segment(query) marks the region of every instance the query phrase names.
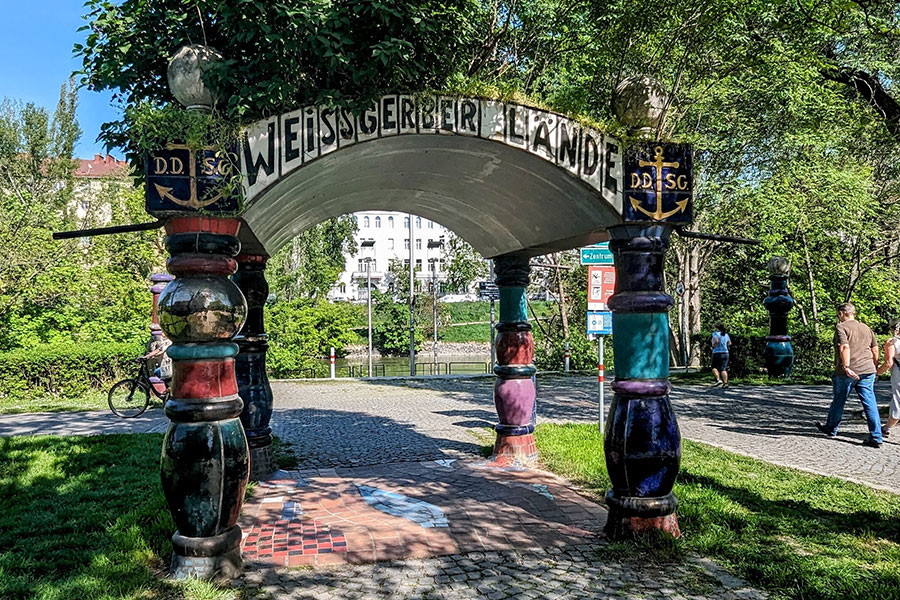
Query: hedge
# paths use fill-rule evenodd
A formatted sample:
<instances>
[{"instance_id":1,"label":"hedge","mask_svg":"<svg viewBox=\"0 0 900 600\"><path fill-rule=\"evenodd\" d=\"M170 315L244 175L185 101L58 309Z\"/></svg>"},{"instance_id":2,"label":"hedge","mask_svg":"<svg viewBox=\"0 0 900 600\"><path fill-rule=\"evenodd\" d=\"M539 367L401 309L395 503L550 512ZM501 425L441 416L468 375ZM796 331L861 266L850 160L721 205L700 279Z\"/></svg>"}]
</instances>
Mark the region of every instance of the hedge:
<instances>
[{"instance_id":1,"label":"hedge","mask_svg":"<svg viewBox=\"0 0 900 600\"><path fill-rule=\"evenodd\" d=\"M832 332L817 336L814 332L800 332L791 334L794 353L794 362L791 375L828 375L833 371L834 351L832 344ZM729 360L729 374L740 377L756 374L766 374L764 352L766 345L765 335L742 335L728 332L732 341ZM692 335L693 342L700 345L702 364L708 367L711 363L711 340L712 332Z\"/></svg>"},{"instance_id":2,"label":"hedge","mask_svg":"<svg viewBox=\"0 0 900 600\"><path fill-rule=\"evenodd\" d=\"M145 353L143 345L134 343L98 343L86 344L65 343L37 346L32 348L15 350L0 354L0 399L37 393L41 393L72 397L82 394L91 389L104 389L117 379L134 374L137 367L133 360Z\"/></svg>"}]
</instances>

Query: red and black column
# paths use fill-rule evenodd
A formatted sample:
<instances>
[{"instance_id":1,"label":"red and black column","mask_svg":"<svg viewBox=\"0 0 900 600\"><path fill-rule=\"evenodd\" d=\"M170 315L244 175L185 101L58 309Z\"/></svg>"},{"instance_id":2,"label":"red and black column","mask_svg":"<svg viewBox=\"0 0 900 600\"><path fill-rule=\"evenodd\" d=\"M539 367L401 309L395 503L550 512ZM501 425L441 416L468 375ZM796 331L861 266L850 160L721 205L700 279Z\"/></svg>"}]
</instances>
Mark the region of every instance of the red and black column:
<instances>
[{"instance_id":1,"label":"red and black column","mask_svg":"<svg viewBox=\"0 0 900 600\"><path fill-rule=\"evenodd\" d=\"M172 539L174 553L172 568L174 577L230 578L239 575L243 567L240 553L241 531L237 523L249 474L249 457L247 440L239 417L243 407L235 374L235 358L239 349L232 339L240 330L246 317L246 302L240 290L229 278L238 268L234 258L240 246L237 236L239 220L192 216L171 218L166 226L166 245L170 255L167 268L175 277L159 295L159 318L161 327L174 344L167 351L173 362L172 394L166 405L166 413L171 422L166 433L161 458L162 487L177 527Z\"/></svg>"}]
</instances>

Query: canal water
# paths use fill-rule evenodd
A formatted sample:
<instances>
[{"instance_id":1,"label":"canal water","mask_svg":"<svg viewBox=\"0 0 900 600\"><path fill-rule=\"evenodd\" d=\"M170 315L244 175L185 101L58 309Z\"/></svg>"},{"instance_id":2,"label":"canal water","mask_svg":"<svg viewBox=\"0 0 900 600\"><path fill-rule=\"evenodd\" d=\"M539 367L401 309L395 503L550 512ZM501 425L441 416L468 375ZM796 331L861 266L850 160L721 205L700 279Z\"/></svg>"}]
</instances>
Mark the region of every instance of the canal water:
<instances>
[{"instance_id":1,"label":"canal water","mask_svg":"<svg viewBox=\"0 0 900 600\"><path fill-rule=\"evenodd\" d=\"M424 351L416 354L416 375L481 374L490 373L490 354L438 354L437 363L434 362L434 355L430 352ZM409 356L381 357L375 356L373 360L373 376L410 376ZM368 360L366 356L336 359L336 377L368 377ZM328 359L324 359L320 363L325 366L325 371L327 377ZM322 377L321 371L317 374Z\"/></svg>"}]
</instances>

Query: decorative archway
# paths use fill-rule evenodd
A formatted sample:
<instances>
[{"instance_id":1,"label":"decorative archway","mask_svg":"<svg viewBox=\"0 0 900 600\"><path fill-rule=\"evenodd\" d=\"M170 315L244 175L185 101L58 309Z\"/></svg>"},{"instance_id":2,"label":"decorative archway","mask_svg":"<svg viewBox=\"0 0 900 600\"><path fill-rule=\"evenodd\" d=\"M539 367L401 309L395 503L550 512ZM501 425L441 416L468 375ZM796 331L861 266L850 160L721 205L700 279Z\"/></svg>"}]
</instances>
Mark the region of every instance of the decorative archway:
<instances>
[{"instance_id":1,"label":"decorative archway","mask_svg":"<svg viewBox=\"0 0 900 600\"><path fill-rule=\"evenodd\" d=\"M213 195L199 203L198 188L216 185L218 157L175 147L157 153L148 161L147 210L166 221L169 270L177 277L160 295L160 324L173 341L174 381L167 412L172 421L163 446L163 488L179 529L173 538L176 576L234 574L240 570L238 515L249 468L263 476L270 468L272 395L265 374L265 340L262 307L267 291L264 275L265 258L307 227L333 216L365 209L386 209L415 213L443 223L493 260L500 299L494 395L498 416L493 463L502 467L530 466L538 458L534 441L535 371L526 297L530 257L611 238L618 275L616 294L610 301L616 332L616 392L604 441L611 478L609 534L620 537L651 527L678 533L672 489L680 458L680 436L668 399L668 315L673 300L662 289L662 267L671 227L660 221L686 215L690 190L680 187L677 170L691 172L678 148L662 145L627 158L630 178L624 178L620 143L565 116L512 103L448 96L385 95L359 114L327 107L308 107L247 126L239 151L245 202L237 212L235 198Z\"/></svg>"}]
</instances>

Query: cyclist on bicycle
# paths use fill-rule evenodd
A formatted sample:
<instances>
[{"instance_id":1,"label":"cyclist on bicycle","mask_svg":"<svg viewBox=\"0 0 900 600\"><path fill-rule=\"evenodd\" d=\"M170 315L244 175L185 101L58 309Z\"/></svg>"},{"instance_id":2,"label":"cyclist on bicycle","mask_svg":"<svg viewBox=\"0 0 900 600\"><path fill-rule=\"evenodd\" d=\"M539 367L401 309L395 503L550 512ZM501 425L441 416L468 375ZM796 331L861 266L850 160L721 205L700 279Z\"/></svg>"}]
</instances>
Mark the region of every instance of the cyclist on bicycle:
<instances>
[{"instance_id":1,"label":"cyclist on bicycle","mask_svg":"<svg viewBox=\"0 0 900 600\"><path fill-rule=\"evenodd\" d=\"M148 346L148 353L144 356L152 364L157 364L153 370L154 376L161 379L167 386L172 377L172 360L168 356L166 351L172 343L166 336L160 333L152 336Z\"/></svg>"}]
</instances>

